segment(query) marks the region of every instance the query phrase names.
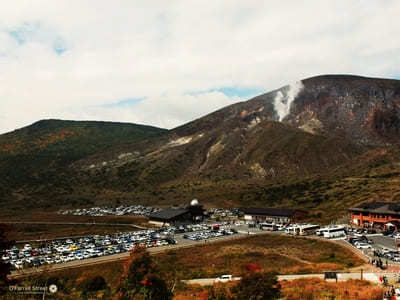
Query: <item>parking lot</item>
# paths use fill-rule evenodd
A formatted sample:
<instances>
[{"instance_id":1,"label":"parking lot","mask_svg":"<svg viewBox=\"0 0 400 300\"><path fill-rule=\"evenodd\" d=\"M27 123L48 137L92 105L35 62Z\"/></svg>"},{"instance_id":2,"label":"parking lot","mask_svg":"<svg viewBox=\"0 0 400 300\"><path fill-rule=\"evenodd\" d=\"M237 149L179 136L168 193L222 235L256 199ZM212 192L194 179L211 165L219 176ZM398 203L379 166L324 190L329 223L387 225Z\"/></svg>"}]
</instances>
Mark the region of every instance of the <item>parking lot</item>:
<instances>
[{"instance_id":1,"label":"parking lot","mask_svg":"<svg viewBox=\"0 0 400 300\"><path fill-rule=\"evenodd\" d=\"M2 257L3 261L10 262L12 269L20 269L30 267L36 267L48 264L58 264L73 261L78 261L98 257L126 252L131 250L135 245L139 245L151 248L178 244L183 246L213 239L220 239L238 234L238 230L242 225L238 224L234 225L226 223L212 224L205 224L188 225L184 226L119 233L110 235L98 235L75 238L62 239L50 241L44 244L33 245L29 244L25 244L19 247L15 247L8 249Z\"/></svg>"},{"instance_id":2,"label":"parking lot","mask_svg":"<svg viewBox=\"0 0 400 300\"><path fill-rule=\"evenodd\" d=\"M31 267L38 267L43 265L60 264L75 266L84 263L83 260L90 262L109 260L117 258L127 257L124 253L129 251L136 245L145 246L151 252L166 249L189 246L247 235L267 233L285 234L285 227L279 227L278 230L265 230L267 227L248 225L241 221L229 222L205 223L144 230L132 232L127 232L105 235L95 235L76 238L67 238L49 241L44 244L27 244L7 250L2 259L10 262L14 270ZM369 234L367 240L359 240L370 247L358 249L371 256L373 250L379 247L384 248L389 248L395 244L393 238L376 235L371 236ZM358 236L353 235L358 239L364 234L358 234ZM330 227L330 229L338 229L338 227ZM103 257L114 255L109 258Z\"/></svg>"},{"instance_id":3,"label":"parking lot","mask_svg":"<svg viewBox=\"0 0 400 300\"><path fill-rule=\"evenodd\" d=\"M396 238L399 236L395 233L390 235L383 235L382 233L378 233L370 234L363 230L359 230L356 232L349 232L347 239L348 242L368 257L371 262L375 265L380 268L385 268L390 265L400 265L400 251L398 251L396 244Z\"/></svg>"}]
</instances>

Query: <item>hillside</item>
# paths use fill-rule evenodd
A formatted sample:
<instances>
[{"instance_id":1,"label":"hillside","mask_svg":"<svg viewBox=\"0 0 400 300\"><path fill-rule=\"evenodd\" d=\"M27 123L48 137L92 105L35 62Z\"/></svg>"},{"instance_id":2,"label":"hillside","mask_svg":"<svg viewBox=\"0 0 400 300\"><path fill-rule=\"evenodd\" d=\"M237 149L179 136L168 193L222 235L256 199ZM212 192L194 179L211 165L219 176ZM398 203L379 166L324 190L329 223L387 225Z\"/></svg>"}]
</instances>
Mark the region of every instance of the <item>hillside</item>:
<instances>
[{"instance_id":1,"label":"hillside","mask_svg":"<svg viewBox=\"0 0 400 300\"><path fill-rule=\"evenodd\" d=\"M15 207L34 209L32 203L53 209L63 206L85 206L99 204L137 203L163 205L186 203L194 197L211 206L236 206L241 205L286 206L313 209L315 218L332 219L345 212L349 206L376 198L391 200L400 192L396 174L400 174L399 142L400 138L400 81L344 75L325 75L307 79L246 101L229 106L167 132L152 128L147 139L143 131L133 134L109 125L110 134L97 137L84 126L70 134L67 126L40 131L35 125L18 133L19 140L12 134L0 136L1 161L5 175L1 199L11 194ZM67 154L60 157L57 151L61 145ZM13 165L16 160L20 162L14 170Z\"/></svg>"},{"instance_id":2,"label":"hillside","mask_svg":"<svg viewBox=\"0 0 400 300\"><path fill-rule=\"evenodd\" d=\"M109 149L111 147L115 147L129 143L137 142L146 138L158 136L166 132L166 130L155 127L123 123L83 121L42 120L31 125L0 136L0 197L4 202L8 202L8 198L11 193L14 199L23 199L32 191L46 187L58 188L57 183L61 180L66 180L65 175L69 172L68 167L72 162ZM51 192L47 190L45 197Z\"/></svg>"}]
</instances>

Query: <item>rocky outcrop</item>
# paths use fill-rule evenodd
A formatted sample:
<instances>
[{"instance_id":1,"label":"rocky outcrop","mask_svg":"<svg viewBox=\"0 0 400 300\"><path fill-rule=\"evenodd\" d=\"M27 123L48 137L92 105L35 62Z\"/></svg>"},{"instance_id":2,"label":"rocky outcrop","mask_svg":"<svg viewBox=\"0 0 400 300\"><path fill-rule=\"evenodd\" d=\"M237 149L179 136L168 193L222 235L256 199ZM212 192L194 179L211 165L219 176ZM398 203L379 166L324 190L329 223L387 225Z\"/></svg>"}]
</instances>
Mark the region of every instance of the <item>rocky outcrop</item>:
<instances>
[{"instance_id":1,"label":"rocky outcrop","mask_svg":"<svg viewBox=\"0 0 400 300\"><path fill-rule=\"evenodd\" d=\"M391 144L396 144L400 142L400 80L378 79L344 75L326 75L303 80L304 87L299 93L293 102L289 114L283 121L287 123L310 132L331 136L342 136L356 143L365 145L380 146Z\"/></svg>"}]
</instances>

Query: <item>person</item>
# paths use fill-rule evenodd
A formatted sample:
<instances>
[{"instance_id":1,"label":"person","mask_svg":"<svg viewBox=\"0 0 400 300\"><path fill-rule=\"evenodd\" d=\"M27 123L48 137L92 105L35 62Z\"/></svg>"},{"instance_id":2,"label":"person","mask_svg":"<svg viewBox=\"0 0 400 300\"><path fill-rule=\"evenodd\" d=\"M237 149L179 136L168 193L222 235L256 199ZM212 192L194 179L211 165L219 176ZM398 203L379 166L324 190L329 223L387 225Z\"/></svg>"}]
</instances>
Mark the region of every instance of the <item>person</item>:
<instances>
[{"instance_id":1,"label":"person","mask_svg":"<svg viewBox=\"0 0 400 300\"><path fill-rule=\"evenodd\" d=\"M395 290L393 285L391 286L390 295L390 299L392 300L396 300Z\"/></svg>"},{"instance_id":2,"label":"person","mask_svg":"<svg viewBox=\"0 0 400 300\"><path fill-rule=\"evenodd\" d=\"M384 294L383 300L390 300L388 292L389 291L385 291Z\"/></svg>"}]
</instances>

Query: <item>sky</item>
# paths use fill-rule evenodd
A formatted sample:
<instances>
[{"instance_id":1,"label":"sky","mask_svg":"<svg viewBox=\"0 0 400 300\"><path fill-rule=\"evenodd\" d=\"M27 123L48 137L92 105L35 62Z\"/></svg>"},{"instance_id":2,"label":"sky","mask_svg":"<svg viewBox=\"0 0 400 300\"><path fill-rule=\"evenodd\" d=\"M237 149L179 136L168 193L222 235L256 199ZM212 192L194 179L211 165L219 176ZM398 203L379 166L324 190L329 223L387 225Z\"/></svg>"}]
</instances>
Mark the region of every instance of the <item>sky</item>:
<instances>
[{"instance_id":1,"label":"sky","mask_svg":"<svg viewBox=\"0 0 400 300\"><path fill-rule=\"evenodd\" d=\"M183 1L85 0L14 0L3 2L0 11L0 133L5 133L43 119L98 120L138 123L166 128L173 128L221 108L311 76L323 74L349 74L400 79L400 24L397 20L400 13L400 0L386 0L269 1L253 0Z\"/></svg>"}]
</instances>

